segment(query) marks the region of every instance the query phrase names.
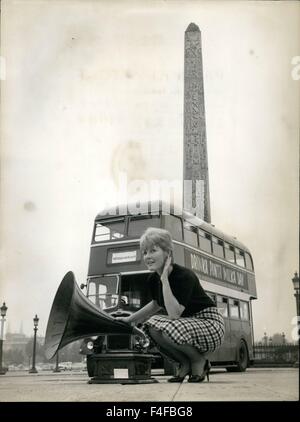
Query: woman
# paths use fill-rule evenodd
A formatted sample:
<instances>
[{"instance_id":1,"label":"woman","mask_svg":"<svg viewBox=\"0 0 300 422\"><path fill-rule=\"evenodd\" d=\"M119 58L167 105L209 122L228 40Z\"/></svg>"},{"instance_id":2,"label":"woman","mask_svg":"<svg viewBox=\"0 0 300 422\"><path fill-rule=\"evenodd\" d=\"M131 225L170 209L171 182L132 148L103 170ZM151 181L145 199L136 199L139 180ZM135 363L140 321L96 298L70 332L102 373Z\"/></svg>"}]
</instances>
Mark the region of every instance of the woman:
<instances>
[{"instance_id":1,"label":"woman","mask_svg":"<svg viewBox=\"0 0 300 422\"><path fill-rule=\"evenodd\" d=\"M213 351L220 346L224 336L224 322L214 303L202 288L197 277L194 272L173 262L173 245L170 233L166 230L154 228L148 228L139 241L145 264L152 273L148 278L148 282L152 300L140 310L126 318L120 318L124 321L134 324L145 321L144 328L156 344L161 352L180 364L177 376L170 378L168 382L182 382L187 375L189 375L188 382L202 382L209 375L210 365L206 354ZM154 315L163 310L165 314Z\"/></svg>"}]
</instances>

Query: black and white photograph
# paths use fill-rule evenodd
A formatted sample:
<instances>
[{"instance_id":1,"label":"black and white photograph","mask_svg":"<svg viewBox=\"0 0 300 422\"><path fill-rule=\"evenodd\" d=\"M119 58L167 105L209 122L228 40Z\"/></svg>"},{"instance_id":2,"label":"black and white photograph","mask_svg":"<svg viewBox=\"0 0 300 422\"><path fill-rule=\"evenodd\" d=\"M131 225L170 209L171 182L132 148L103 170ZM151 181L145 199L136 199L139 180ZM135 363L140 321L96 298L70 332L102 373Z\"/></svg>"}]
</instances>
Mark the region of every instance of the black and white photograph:
<instances>
[{"instance_id":1,"label":"black and white photograph","mask_svg":"<svg viewBox=\"0 0 300 422\"><path fill-rule=\"evenodd\" d=\"M100 404L103 417L125 417L140 420L148 416L194 416L196 404L223 402L295 402L299 400L299 150L300 121L300 3L296 1L115 0L1 0L0 77L1 86L0 269L0 406L10 403L85 402Z\"/></svg>"}]
</instances>

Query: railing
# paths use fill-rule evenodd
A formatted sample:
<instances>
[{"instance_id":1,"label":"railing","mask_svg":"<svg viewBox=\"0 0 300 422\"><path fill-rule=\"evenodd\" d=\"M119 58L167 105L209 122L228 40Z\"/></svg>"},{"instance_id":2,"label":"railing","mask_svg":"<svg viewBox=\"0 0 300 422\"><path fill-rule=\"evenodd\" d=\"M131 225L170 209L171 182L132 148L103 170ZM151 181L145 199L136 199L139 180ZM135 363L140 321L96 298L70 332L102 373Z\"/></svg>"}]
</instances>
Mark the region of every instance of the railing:
<instances>
[{"instance_id":1,"label":"railing","mask_svg":"<svg viewBox=\"0 0 300 422\"><path fill-rule=\"evenodd\" d=\"M299 348L298 344L279 344L269 345L271 344L266 345L259 343L254 343L254 363L261 364L286 364L293 365L299 362Z\"/></svg>"}]
</instances>

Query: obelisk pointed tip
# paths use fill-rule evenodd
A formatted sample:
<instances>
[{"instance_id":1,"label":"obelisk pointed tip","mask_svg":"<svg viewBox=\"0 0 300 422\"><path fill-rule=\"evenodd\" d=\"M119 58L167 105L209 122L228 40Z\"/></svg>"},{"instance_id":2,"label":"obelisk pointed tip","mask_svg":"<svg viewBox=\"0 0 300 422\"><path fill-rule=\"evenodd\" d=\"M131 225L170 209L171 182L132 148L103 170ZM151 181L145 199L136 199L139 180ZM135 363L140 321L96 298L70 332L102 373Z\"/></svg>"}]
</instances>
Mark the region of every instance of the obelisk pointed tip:
<instances>
[{"instance_id":1,"label":"obelisk pointed tip","mask_svg":"<svg viewBox=\"0 0 300 422\"><path fill-rule=\"evenodd\" d=\"M190 23L185 32L192 32L196 31L200 32L200 30L198 26L194 23Z\"/></svg>"}]
</instances>

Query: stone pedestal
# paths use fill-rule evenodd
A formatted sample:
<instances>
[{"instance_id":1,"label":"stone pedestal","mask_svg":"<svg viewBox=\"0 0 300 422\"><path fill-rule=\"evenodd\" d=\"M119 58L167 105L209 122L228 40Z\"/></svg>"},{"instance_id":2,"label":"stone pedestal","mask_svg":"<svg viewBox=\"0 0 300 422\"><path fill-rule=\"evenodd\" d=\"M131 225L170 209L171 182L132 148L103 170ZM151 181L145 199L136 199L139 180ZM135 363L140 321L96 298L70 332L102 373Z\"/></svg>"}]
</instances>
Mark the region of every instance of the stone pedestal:
<instances>
[{"instance_id":1,"label":"stone pedestal","mask_svg":"<svg viewBox=\"0 0 300 422\"><path fill-rule=\"evenodd\" d=\"M88 357L87 364L88 373L91 378L88 382L90 384L105 384L112 383L127 384L150 383L158 382L157 380L151 377L151 363L154 359L154 355L148 354L136 353L131 351L127 352L119 352L102 353Z\"/></svg>"}]
</instances>

